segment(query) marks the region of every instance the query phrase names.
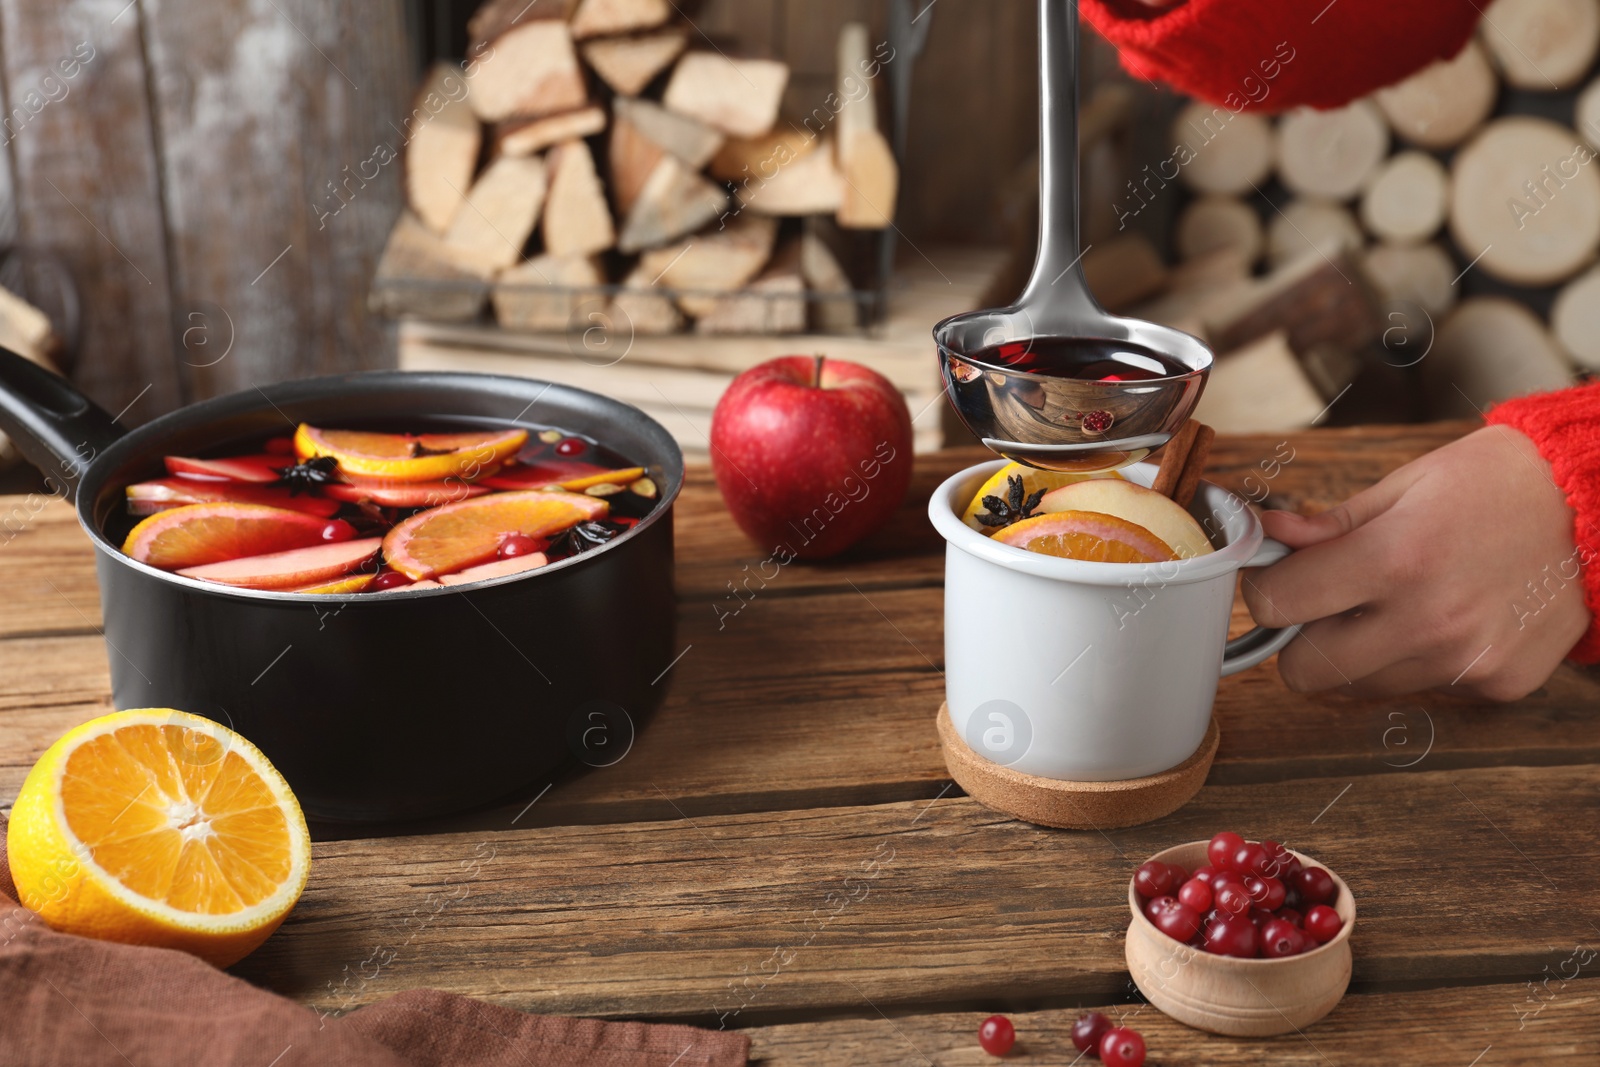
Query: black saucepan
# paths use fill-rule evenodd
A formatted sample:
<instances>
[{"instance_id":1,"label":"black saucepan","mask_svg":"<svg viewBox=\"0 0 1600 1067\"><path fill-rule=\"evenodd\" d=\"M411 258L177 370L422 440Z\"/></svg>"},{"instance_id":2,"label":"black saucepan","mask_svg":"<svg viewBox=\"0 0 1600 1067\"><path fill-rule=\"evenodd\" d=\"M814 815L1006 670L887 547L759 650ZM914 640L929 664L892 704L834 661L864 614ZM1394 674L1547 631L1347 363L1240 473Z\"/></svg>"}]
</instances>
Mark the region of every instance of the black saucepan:
<instances>
[{"instance_id":1,"label":"black saucepan","mask_svg":"<svg viewBox=\"0 0 1600 1067\"><path fill-rule=\"evenodd\" d=\"M672 506L683 480L682 453L664 427L631 406L577 388L518 378L458 373L380 372L286 382L197 403L128 431L61 379L0 348L0 427L61 495L72 500L94 547L114 702L118 708L170 706L228 724L265 750L313 818L369 821L423 818L467 809L518 793L576 759L596 765L619 759L659 697L675 654ZM163 474L162 456L206 454L281 433L300 421L316 425L397 430L415 426L556 427L592 438L647 468L662 494L650 516L604 546L530 573L468 586L337 597L231 589L165 572L127 558L105 531L125 507L125 485Z\"/></svg>"}]
</instances>

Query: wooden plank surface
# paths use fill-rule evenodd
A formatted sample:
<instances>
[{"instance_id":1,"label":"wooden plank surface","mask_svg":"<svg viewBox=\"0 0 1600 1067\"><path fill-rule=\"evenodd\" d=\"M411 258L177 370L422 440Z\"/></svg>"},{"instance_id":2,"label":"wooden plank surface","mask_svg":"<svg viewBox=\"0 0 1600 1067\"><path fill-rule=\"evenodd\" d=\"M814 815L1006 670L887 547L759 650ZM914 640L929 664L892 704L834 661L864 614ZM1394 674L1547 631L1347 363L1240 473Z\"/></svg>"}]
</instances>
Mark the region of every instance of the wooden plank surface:
<instances>
[{"instance_id":1,"label":"wooden plank surface","mask_svg":"<svg viewBox=\"0 0 1600 1067\"><path fill-rule=\"evenodd\" d=\"M111 413L127 409L124 420L133 426L180 404L182 384L175 352L160 170L147 92L147 69L140 42L141 8L122 0L5 0L0 5L6 106L12 110L5 131L15 168L16 239L25 246L54 254L66 264L82 297L82 337L74 381ZM58 65L63 59L77 63L77 74L67 79Z\"/></svg>"},{"instance_id":2,"label":"wooden plank surface","mask_svg":"<svg viewBox=\"0 0 1600 1067\"><path fill-rule=\"evenodd\" d=\"M688 651L675 671L666 705L645 726L625 761L560 782L519 824L594 823L931 798L947 777L931 723L943 691L942 544L926 522L921 499L948 472L979 456L960 452L921 464L912 498L887 532L844 562L786 567L767 587L729 592L762 556L730 524L704 471L695 472L678 508L679 634ZM1367 775L1401 769L1556 764L1600 759L1600 683L1593 673L1564 666L1543 690L1511 706L1492 709L1437 693L1381 703L1290 694L1269 666L1223 680L1216 705L1224 739L1210 779L1216 783L1273 782L1304 776ZM9 605L0 622L12 639L0 641L0 803L8 802L37 755L67 728L104 711L109 697L105 646L94 630L98 614L88 546L63 507L48 509L0 550L0 579ZM1333 431L1296 436L1297 456L1272 484L1274 493L1323 507L1362 484L1341 479L1331 457L1369 481L1445 433L1419 430L1386 447L1370 432ZM1278 440L1234 438L1219 449L1220 478L1235 478L1275 452ZM503 825L507 813L496 810L450 822L456 828ZM321 837L371 833L371 828L318 827ZM650 783L673 782L670 798ZM1239 608L1235 628L1248 625Z\"/></svg>"},{"instance_id":3,"label":"wooden plank surface","mask_svg":"<svg viewBox=\"0 0 1600 1067\"><path fill-rule=\"evenodd\" d=\"M1593 1065L1600 1036L1600 991L1593 982L1556 980L1548 986L1498 985L1403 993L1347 996L1331 1014L1304 1033L1264 1039L1234 1039L1205 1034L1178 1024L1140 1002L1102 1006L1098 1010L1142 1033L1151 1065L1203 1064L1208 1067L1361 1067L1398 1062L1463 1067L1473 1064ZM1000 1062L982 1052L975 1037L987 1010L881 1018L868 1009L861 1017L750 1029L752 1063L767 1067L830 1067L845 1063L895 1067L992 1067L996 1064L1061 1066L1081 1061L1070 1041L1070 1027L1087 1007L1011 1015L1018 1037L1012 1052ZM1584 974L1593 967L1593 957L1559 946L1551 956L1551 975L1571 957L1564 974Z\"/></svg>"},{"instance_id":4,"label":"wooden plank surface","mask_svg":"<svg viewBox=\"0 0 1600 1067\"><path fill-rule=\"evenodd\" d=\"M366 292L379 253L400 205L399 157L413 84L400 0L331 4L308 0L278 0L262 5L155 3L143 5L154 102L161 132L175 319L187 327L209 319L214 337L202 353L185 353L199 398L295 377L380 367L393 360L381 323L366 311Z\"/></svg>"},{"instance_id":5,"label":"wooden plank surface","mask_svg":"<svg viewBox=\"0 0 1600 1067\"><path fill-rule=\"evenodd\" d=\"M1052 831L997 815L967 798L665 821L318 844L307 894L281 930L236 972L325 1010L348 1008L420 984L465 992L529 1011L758 1023L791 1014L915 1005L927 1011L1002 995L1008 1003L1057 1007L1118 997L1127 982L1121 935L1127 924L1126 882L1136 864L1163 847L1225 828L1293 843L1343 875L1357 900L1354 977L1356 991L1518 981L1600 934L1592 919L1592 873L1600 857L1600 768L1590 766L1391 773L1348 783L1338 778L1207 788L1180 813L1149 826L1109 833Z\"/></svg>"}]
</instances>

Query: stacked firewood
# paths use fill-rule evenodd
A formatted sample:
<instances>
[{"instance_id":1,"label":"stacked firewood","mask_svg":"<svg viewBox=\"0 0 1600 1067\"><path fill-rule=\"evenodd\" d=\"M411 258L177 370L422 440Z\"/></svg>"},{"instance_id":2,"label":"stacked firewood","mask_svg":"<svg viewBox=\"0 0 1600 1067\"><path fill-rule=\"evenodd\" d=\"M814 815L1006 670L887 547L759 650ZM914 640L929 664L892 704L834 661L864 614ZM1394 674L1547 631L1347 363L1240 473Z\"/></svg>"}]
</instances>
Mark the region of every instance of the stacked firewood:
<instances>
[{"instance_id":1,"label":"stacked firewood","mask_svg":"<svg viewBox=\"0 0 1600 1067\"><path fill-rule=\"evenodd\" d=\"M1238 420L1207 418L1227 426L1318 414L1367 360L1413 369L1430 417L1469 415L1494 401L1567 384L1578 371L1600 368L1600 163L1600 80L1594 67L1600 44L1600 0L1499 0L1489 5L1478 36L1458 55L1339 110L1296 110L1271 118L1195 102L1181 110L1172 127L1173 156L1143 168L1122 192L1117 211L1129 225L1175 181L1194 195L1177 217L1171 240L1179 261L1162 296L1134 310L1207 335L1221 354L1207 400L1232 401ZM1258 313L1274 292L1293 295L1277 316ZM1232 347L1246 342L1250 360L1234 360Z\"/></svg>"},{"instance_id":2,"label":"stacked firewood","mask_svg":"<svg viewBox=\"0 0 1600 1067\"><path fill-rule=\"evenodd\" d=\"M698 34L675 21L669 0L490 0L472 18L467 62L435 66L403 131L407 204L380 261L372 297L379 312L448 321L476 318L487 300L502 327L520 331L583 331L596 322L624 318L633 333L777 333L854 328L858 308L832 236L842 230L883 229L892 223L898 188L898 166L879 126L873 80L885 58L871 49L865 26L851 23L840 34L838 90L806 116L779 117L790 70L776 60L734 58L713 47L692 47Z\"/></svg>"}]
</instances>

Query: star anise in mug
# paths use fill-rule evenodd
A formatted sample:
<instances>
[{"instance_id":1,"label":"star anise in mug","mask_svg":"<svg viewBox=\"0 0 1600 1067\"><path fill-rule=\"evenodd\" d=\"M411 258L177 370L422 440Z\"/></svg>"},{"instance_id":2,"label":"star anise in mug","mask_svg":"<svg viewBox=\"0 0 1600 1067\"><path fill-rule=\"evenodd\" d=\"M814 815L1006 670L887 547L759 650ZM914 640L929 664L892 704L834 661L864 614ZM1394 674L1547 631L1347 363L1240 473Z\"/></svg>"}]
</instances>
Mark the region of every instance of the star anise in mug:
<instances>
[{"instance_id":1,"label":"star anise in mug","mask_svg":"<svg viewBox=\"0 0 1600 1067\"><path fill-rule=\"evenodd\" d=\"M1008 491L1006 500L996 496L984 496L982 503L988 512L976 515L977 521L984 526L996 528L1005 527L1032 516L1047 490L1042 487L1030 495L1024 496L1024 484L1021 476L1013 475L1007 478Z\"/></svg>"},{"instance_id":2,"label":"star anise in mug","mask_svg":"<svg viewBox=\"0 0 1600 1067\"><path fill-rule=\"evenodd\" d=\"M288 488L292 496L311 491L317 487L336 481L337 459L330 456L318 456L304 461L281 471L278 484Z\"/></svg>"}]
</instances>

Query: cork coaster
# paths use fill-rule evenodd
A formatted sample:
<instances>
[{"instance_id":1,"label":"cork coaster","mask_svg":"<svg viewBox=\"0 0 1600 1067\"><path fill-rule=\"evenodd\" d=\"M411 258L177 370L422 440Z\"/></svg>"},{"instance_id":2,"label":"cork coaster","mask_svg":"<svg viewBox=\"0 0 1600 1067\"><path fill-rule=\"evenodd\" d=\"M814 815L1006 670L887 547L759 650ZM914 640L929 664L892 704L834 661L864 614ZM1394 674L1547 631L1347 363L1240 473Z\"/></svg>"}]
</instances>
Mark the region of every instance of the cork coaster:
<instances>
[{"instance_id":1,"label":"cork coaster","mask_svg":"<svg viewBox=\"0 0 1600 1067\"><path fill-rule=\"evenodd\" d=\"M994 763L976 754L958 734L943 703L936 719L947 768L958 785L985 806L1032 823L1066 829L1108 829L1141 825L1168 815L1189 801L1202 787L1219 746L1220 730L1213 716L1199 749L1181 765L1155 775L1129 780L1094 782L1071 782L1028 775Z\"/></svg>"}]
</instances>

